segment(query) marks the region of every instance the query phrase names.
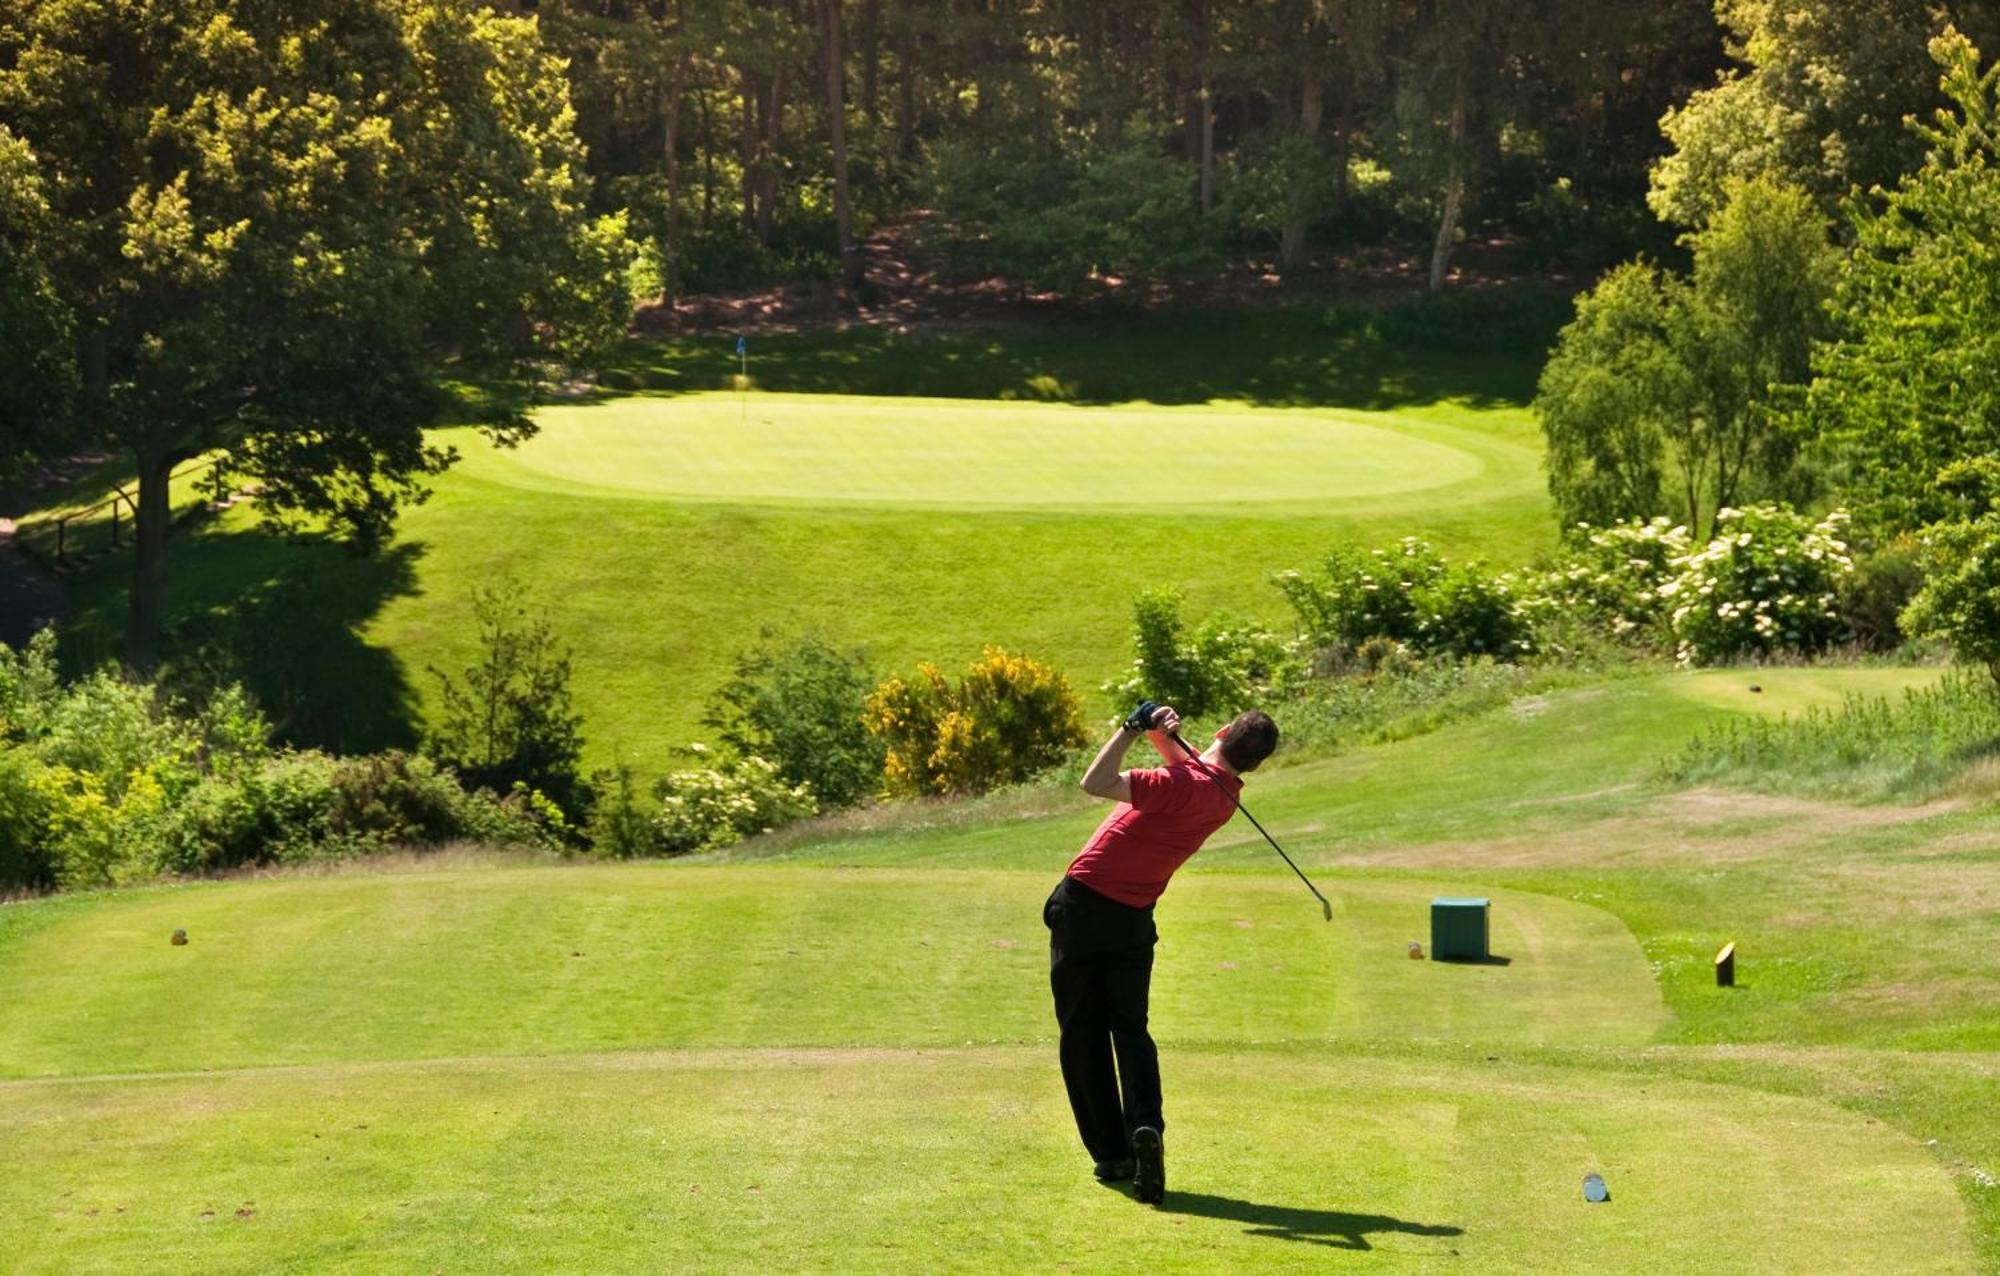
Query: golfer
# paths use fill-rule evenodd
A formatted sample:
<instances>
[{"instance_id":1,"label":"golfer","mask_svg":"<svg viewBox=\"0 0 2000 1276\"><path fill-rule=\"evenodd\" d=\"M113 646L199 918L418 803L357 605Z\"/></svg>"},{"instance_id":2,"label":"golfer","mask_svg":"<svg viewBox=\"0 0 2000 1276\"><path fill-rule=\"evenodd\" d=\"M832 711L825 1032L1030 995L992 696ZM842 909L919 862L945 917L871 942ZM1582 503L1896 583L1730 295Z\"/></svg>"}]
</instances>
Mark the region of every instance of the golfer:
<instances>
[{"instance_id":1,"label":"golfer","mask_svg":"<svg viewBox=\"0 0 2000 1276\"><path fill-rule=\"evenodd\" d=\"M1214 741L1198 758L1172 738L1181 721L1174 709L1143 701L1102 747L1081 780L1084 791L1118 804L1091 836L1045 904L1044 920L1051 932L1051 982L1059 1027L1061 1069L1077 1125L1100 1181L1133 1181L1137 1199L1158 1204L1164 1193L1163 1112L1157 1050L1148 1030L1149 983L1157 934L1152 909L1174 873L1235 812L1242 779L1273 753L1279 737L1275 723L1264 712L1246 712L1215 734ZM1126 752L1145 733L1166 765L1120 772Z\"/></svg>"}]
</instances>

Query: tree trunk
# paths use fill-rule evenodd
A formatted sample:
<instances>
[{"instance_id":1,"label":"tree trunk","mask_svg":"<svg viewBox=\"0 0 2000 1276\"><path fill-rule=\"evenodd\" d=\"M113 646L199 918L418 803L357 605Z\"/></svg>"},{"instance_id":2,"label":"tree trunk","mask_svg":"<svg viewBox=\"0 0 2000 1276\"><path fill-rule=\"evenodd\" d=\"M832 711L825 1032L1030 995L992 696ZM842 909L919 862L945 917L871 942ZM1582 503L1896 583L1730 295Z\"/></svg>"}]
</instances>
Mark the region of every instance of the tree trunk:
<instances>
[{"instance_id":1,"label":"tree trunk","mask_svg":"<svg viewBox=\"0 0 2000 1276\"><path fill-rule=\"evenodd\" d=\"M899 28L897 36L898 76L898 153L906 160L915 157L916 105L916 72L914 55L913 0L899 0Z\"/></svg>"},{"instance_id":2,"label":"tree trunk","mask_svg":"<svg viewBox=\"0 0 2000 1276\"><path fill-rule=\"evenodd\" d=\"M1310 207L1304 191L1294 189L1290 194L1290 207L1280 235L1280 265L1282 273L1298 269L1306 260L1310 219ZM1324 83L1321 68L1312 65L1305 72L1301 92L1300 135L1309 145L1316 142L1322 122L1324 95ZM1311 182L1310 169L1293 174L1293 181L1302 184Z\"/></svg>"},{"instance_id":3,"label":"tree trunk","mask_svg":"<svg viewBox=\"0 0 2000 1276\"><path fill-rule=\"evenodd\" d=\"M1453 105L1449 134L1447 167L1442 214L1431 257L1428 286L1432 292L1441 289L1446 279L1451 251L1455 243L1465 190L1465 145L1468 105L1467 99L1468 79L1467 70L1462 61L1455 75Z\"/></svg>"},{"instance_id":4,"label":"tree trunk","mask_svg":"<svg viewBox=\"0 0 2000 1276\"><path fill-rule=\"evenodd\" d=\"M767 104L762 117L762 135L759 146L758 184L759 192L756 221L756 228L759 242L770 243L778 192L777 152L782 135L784 68L780 65L768 78Z\"/></svg>"},{"instance_id":5,"label":"tree trunk","mask_svg":"<svg viewBox=\"0 0 2000 1276\"><path fill-rule=\"evenodd\" d=\"M678 292L678 269L680 253L680 190L678 156L679 124L681 108L680 76L677 70L666 90L664 108L664 173L667 191L667 213L664 269L663 274L664 299L670 306Z\"/></svg>"},{"instance_id":6,"label":"tree trunk","mask_svg":"<svg viewBox=\"0 0 2000 1276\"><path fill-rule=\"evenodd\" d=\"M822 0L825 48L827 103L833 167L837 238L843 283L849 289L859 288L862 259L852 236L847 148L846 142L841 25L843 0Z\"/></svg>"},{"instance_id":7,"label":"tree trunk","mask_svg":"<svg viewBox=\"0 0 2000 1276\"><path fill-rule=\"evenodd\" d=\"M741 83L742 115L739 150L742 173L742 220L745 227L754 231L758 224L758 198L759 188L757 147L758 133L756 116L758 93L755 74L746 66L738 69Z\"/></svg>"},{"instance_id":8,"label":"tree trunk","mask_svg":"<svg viewBox=\"0 0 2000 1276\"><path fill-rule=\"evenodd\" d=\"M175 458L169 453L148 450L138 455L138 508L135 520L135 569L128 616L127 663L136 673L149 674L157 667L164 608L167 537L171 516L169 482Z\"/></svg>"},{"instance_id":9,"label":"tree trunk","mask_svg":"<svg viewBox=\"0 0 2000 1276\"><path fill-rule=\"evenodd\" d=\"M880 39L880 0L863 0L862 10L863 34L863 81L862 108L871 125L880 127L881 119L879 109Z\"/></svg>"},{"instance_id":10,"label":"tree trunk","mask_svg":"<svg viewBox=\"0 0 2000 1276\"><path fill-rule=\"evenodd\" d=\"M1200 211L1205 215L1211 211L1213 203L1214 147L1214 130L1215 116L1211 78L1204 68L1200 93L1202 111L1201 122L1199 194Z\"/></svg>"}]
</instances>

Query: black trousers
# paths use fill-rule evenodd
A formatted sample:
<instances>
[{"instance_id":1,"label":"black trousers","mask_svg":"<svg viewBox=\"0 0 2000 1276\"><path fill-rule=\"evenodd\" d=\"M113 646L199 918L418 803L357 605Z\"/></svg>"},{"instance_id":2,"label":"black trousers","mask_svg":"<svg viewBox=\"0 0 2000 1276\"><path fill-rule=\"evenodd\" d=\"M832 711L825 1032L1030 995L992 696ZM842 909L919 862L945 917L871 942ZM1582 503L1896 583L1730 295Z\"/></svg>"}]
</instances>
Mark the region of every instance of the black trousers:
<instances>
[{"instance_id":1,"label":"black trousers","mask_svg":"<svg viewBox=\"0 0 2000 1276\"><path fill-rule=\"evenodd\" d=\"M1060 1035L1060 1060L1065 1085L1082 1141L1094 1161L1117 1160L1131 1156L1130 1132L1142 1126L1164 1129L1158 1055L1147 1026L1150 976L1157 934L1151 907L1141 909L1118 903L1065 876L1044 905L1044 920L1051 932L1051 983Z\"/></svg>"}]
</instances>

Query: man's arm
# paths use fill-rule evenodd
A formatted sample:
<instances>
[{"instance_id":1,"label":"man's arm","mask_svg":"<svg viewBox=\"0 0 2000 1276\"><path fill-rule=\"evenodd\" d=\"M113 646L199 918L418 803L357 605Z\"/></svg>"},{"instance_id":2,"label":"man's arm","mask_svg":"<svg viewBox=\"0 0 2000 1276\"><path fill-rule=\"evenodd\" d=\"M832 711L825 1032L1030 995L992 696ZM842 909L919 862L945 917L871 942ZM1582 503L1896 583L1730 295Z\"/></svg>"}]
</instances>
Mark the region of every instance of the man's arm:
<instances>
[{"instance_id":1,"label":"man's arm","mask_svg":"<svg viewBox=\"0 0 2000 1276\"><path fill-rule=\"evenodd\" d=\"M1129 802L1132 796L1129 780L1119 767L1138 734L1121 724L1101 748L1082 778L1081 787L1090 795L1118 802ZM1163 706L1155 710L1150 738L1163 755L1173 760L1180 752L1167 736L1178 729L1180 720L1172 708Z\"/></svg>"}]
</instances>

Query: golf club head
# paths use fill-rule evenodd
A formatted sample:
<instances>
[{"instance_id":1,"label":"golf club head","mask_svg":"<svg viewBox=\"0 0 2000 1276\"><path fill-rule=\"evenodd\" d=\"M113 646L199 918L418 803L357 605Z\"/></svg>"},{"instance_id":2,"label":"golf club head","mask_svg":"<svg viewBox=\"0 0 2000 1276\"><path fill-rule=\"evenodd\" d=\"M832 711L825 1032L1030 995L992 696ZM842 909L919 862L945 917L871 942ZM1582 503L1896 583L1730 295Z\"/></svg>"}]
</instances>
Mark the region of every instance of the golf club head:
<instances>
[{"instance_id":1,"label":"golf club head","mask_svg":"<svg viewBox=\"0 0 2000 1276\"><path fill-rule=\"evenodd\" d=\"M1332 919L1332 909L1329 901L1321 896L1319 902L1321 903L1324 920L1330 923Z\"/></svg>"}]
</instances>

